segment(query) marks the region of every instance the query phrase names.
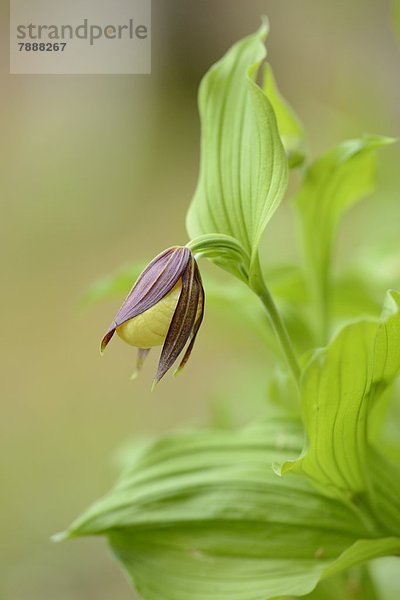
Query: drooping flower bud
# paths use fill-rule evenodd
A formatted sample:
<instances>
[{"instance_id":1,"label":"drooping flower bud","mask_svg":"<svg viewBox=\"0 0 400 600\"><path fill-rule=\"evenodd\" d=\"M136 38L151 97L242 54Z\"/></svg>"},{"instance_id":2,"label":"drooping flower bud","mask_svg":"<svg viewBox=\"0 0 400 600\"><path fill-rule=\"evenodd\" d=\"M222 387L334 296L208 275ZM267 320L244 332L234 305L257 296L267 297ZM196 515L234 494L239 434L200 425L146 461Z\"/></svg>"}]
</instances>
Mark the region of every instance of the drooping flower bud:
<instances>
[{"instance_id":1,"label":"drooping flower bud","mask_svg":"<svg viewBox=\"0 0 400 600\"><path fill-rule=\"evenodd\" d=\"M117 314L113 322L101 343L102 354L115 332L128 344L139 348L137 367L138 371L151 347L163 345L156 375L155 382L159 381L172 366L188 343L187 347L178 369L182 369L190 355L203 318L205 298L201 278L196 260L187 247L172 247L159 254L145 269L139 277Z\"/></svg>"}]
</instances>

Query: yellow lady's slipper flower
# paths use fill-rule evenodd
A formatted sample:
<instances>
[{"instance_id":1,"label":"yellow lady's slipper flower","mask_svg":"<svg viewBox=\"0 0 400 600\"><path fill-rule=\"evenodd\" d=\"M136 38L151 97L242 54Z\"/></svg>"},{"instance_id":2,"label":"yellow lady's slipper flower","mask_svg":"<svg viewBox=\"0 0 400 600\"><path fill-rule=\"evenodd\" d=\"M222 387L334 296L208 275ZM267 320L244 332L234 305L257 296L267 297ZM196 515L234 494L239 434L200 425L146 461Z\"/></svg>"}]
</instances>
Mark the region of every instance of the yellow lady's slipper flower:
<instances>
[{"instance_id":1,"label":"yellow lady's slipper flower","mask_svg":"<svg viewBox=\"0 0 400 600\"><path fill-rule=\"evenodd\" d=\"M187 247L172 247L159 254L146 268L140 276L121 307L108 331L103 338L101 344L102 354L115 332L128 344L139 348L137 368L141 368L144 359L152 347L163 345L156 376L155 382L159 381L172 366L189 341L178 370L182 369L189 357L203 318L205 298L200 273L194 257Z\"/></svg>"}]
</instances>

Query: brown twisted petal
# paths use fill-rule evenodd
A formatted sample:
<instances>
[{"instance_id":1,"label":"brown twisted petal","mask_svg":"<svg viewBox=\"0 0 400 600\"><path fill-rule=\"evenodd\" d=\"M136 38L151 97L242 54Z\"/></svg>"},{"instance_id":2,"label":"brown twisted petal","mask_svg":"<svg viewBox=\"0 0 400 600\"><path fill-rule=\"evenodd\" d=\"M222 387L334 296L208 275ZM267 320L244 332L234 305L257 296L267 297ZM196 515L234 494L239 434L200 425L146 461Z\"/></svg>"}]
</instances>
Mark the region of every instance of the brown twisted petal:
<instances>
[{"instance_id":1,"label":"brown twisted petal","mask_svg":"<svg viewBox=\"0 0 400 600\"><path fill-rule=\"evenodd\" d=\"M174 287L178 280L183 275L191 257L191 253L189 249L184 247L173 247L166 250L153 259L140 276L122 305L109 329L103 338L101 344L101 351L102 353L115 333L116 327L144 312L156 304Z\"/></svg>"},{"instance_id":2,"label":"brown twisted petal","mask_svg":"<svg viewBox=\"0 0 400 600\"><path fill-rule=\"evenodd\" d=\"M187 362L190 356L192 350L200 327L203 320L205 307L205 296L201 278L199 270L196 261L195 264L195 279L198 283L200 294L198 304L198 309L196 312L196 317L198 312L199 312L197 319L195 321L191 334L190 338L190 342L188 346L180 364L177 370L176 369L176 374L181 371Z\"/></svg>"},{"instance_id":3,"label":"brown twisted petal","mask_svg":"<svg viewBox=\"0 0 400 600\"><path fill-rule=\"evenodd\" d=\"M191 255L187 266L182 275L182 287L181 292L162 350L155 380L156 384L172 366L185 346L193 331L202 287L198 277L196 275L197 265L192 255ZM183 359L185 363L188 357Z\"/></svg>"}]
</instances>

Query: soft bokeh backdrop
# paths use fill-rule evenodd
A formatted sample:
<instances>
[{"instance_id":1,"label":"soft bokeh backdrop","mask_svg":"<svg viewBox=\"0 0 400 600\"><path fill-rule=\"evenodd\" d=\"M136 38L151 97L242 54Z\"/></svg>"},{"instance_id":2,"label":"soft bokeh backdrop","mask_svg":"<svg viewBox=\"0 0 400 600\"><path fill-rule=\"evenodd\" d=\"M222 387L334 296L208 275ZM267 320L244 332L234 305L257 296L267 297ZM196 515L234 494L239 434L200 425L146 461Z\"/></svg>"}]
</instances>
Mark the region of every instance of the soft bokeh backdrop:
<instances>
[{"instance_id":1,"label":"soft bokeh backdrop","mask_svg":"<svg viewBox=\"0 0 400 600\"><path fill-rule=\"evenodd\" d=\"M253 417L262 407L264 390L258 390L254 403L248 401L252 373L263 368L266 352L248 331L236 330L209 312L187 371L177 380L167 378L152 395L149 391L155 356L135 384L129 380L134 358L128 347L115 341L100 361L98 343L120 302L110 301L88 310L79 301L89 283L126 263L149 258L169 245L185 242L184 216L196 183L199 149L199 126L196 102L197 87L204 72L233 42L257 28L261 13L270 16L269 56L281 89L305 123L313 156L341 139L368 132L399 136L400 113L399 48L392 19L392 3L387 0L318 1L314 0L201 0L152 0L152 74L148 76L12 76L8 74L8 3L1 2L0 160L2 217L0 224L2 286L0 463L1 483L1 526L0 597L9 600L126 600L133 595L101 540L80 540L54 546L49 537L67 525L89 503L108 489L115 476L113 457L124 443L137 436L150 435L175 427L208 423L218 411L216 403L232 398L240 421ZM398 149L394 145L381 155L378 192L352 212L341 231L339 259L351 260L382 241L397 248L400 221ZM269 227L264 247L266 260L272 263L297 257L289 198ZM381 569L377 576L388 580Z\"/></svg>"}]
</instances>

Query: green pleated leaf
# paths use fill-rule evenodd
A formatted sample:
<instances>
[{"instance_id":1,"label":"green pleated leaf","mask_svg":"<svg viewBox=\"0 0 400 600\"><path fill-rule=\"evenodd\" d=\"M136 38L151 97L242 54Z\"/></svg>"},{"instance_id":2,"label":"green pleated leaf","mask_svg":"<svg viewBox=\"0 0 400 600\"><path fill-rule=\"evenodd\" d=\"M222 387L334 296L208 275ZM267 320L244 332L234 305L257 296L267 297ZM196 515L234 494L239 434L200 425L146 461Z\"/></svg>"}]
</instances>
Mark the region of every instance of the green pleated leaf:
<instances>
[{"instance_id":1,"label":"green pleated leaf","mask_svg":"<svg viewBox=\"0 0 400 600\"><path fill-rule=\"evenodd\" d=\"M314 591L304 596L304 600L379 600L379 596L376 591L374 583L369 573L367 565L362 565L330 577L320 582ZM294 600L292 597L278 600Z\"/></svg>"},{"instance_id":2,"label":"green pleated leaf","mask_svg":"<svg viewBox=\"0 0 400 600\"><path fill-rule=\"evenodd\" d=\"M187 229L191 238L206 234L224 234L232 237L240 243L246 253L251 257L256 253L261 235L266 225L282 199L287 183L287 162L284 149L281 142L273 109L266 95L256 82L259 67L266 54L263 42L268 34L265 22L256 33L245 38L234 45L221 60L212 67L203 78L199 92L199 105L201 121L201 159L198 185L187 218Z\"/></svg>"},{"instance_id":3,"label":"green pleated leaf","mask_svg":"<svg viewBox=\"0 0 400 600\"><path fill-rule=\"evenodd\" d=\"M303 126L300 120L292 108L279 91L271 67L268 63L264 70L264 77L263 88L273 108L276 118L280 136L287 155L289 165L291 168L299 166L303 163L306 155L305 144L305 135Z\"/></svg>"},{"instance_id":4,"label":"green pleated leaf","mask_svg":"<svg viewBox=\"0 0 400 600\"><path fill-rule=\"evenodd\" d=\"M365 559L400 550L400 540L381 539L379 530L362 520L356 507L318 493L302 476L278 477L271 468L272 463L293 456L301 447L302 433L297 421L279 420L238 431L207 431L170 436L150 445L138 454L136 450L131 464L115 487L76 521L63 537L90 535L106 535L113 551L144 600L262 600L288 594L301 595L310 592L328 572L336 573Z\"/></svg>"},{"instance_id":5,"label":"green pleated leaf","mask_svg":"<svg viewBox=\"0 0 400 600\"><path fill-rule=\"evenodd\" d=\"M343 213L373 189L375 180L376 150L394 140L379 136L368 135L360 139L349 140L339 145L315 161L307 170L301 187L295 199L300 219L309 285L312 293L319 322L319 331L320 341L324 344L327 332L327 310L331 253L335 231Z\"/></svg>"},{"instance_id":6,"label":"green pleated leaf","mask_svg":"<svg viewBox=\"0 0 400 600\"><path fill-rule=\"evenodd\" d=\"M285 464L282 470L305 474L324 494L353 501L386 526L388 532L400 533L400 480L398 467L389 463L370 445L369 430L372 411L388 386L392 384L400 369L400 293L391 291L387 297L382 319L378 321L359 321L346 326L326 348L316 352L304 373L301 386L301 398L307 437L307 443L300 458Z\"/></svg>"}]
</instances>

